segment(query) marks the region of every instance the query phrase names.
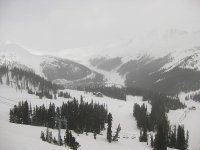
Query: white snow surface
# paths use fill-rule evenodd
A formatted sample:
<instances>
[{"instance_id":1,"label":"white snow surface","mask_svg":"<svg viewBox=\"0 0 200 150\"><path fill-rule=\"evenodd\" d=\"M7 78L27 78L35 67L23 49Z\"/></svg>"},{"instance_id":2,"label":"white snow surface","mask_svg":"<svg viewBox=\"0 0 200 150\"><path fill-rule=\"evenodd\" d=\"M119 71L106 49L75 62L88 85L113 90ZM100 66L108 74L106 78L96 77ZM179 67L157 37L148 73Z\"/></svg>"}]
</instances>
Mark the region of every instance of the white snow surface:
<instances>
[{"instance_id":1,"label":"white snow surface","mask_svg":"<svg viewBox=\"0 0 200 150\"><path fill-rule=\"evenodd\" d=\"M122 76L117 72L117 69L118 67L111 71L107 71L100 69L97 68L90 65L89 68L90 68L95 71L103 75L104 75L104 77L106 81L105 81L108 86L110 85L121 86L119 87L123 86L124 88L125 84L125 76L126 75Z\"/></svg>"},{"instance_id":2,"label":"white snow surface","mask_svg":"<svg viewBox=\"0 0 200 150\"><path fill-rule=\"evenodd\" d=\"M192 69L200 71L200 50L195 48L191 49L190 49L182 51L177 51L170 54L170 62L164 65L160 70L162 70L169 71L178 66L178 67L188 69Z\"/></svg>"},{"instance_id":3,"label":"white snow surface","mask_svg":"<svg viewBox=\"0 0 200 150\"><path fill-rule=\"evenodd\" d=\"M66 149L64 146L60 147L44 142L40 138L40 133L46 129L43 127L38 127L34 126L9 123L9 109L13 107L13 105L18 103L18 101L22 100L26 100L31 103L32 106L45 104L44 105L48 106L50 102L54 103L56 106L60 106L64 102L72 99L59 98L56 100L42 99L38 99L38 96L28 94L26 91L17 90L14 88L9 87L5 85L0 85L0 128L1 132L0 137L0 149L5 150L34 150L36 149L41 150L48 149L52 150L61 149ZM74 133L74 134L81 146L79 149L82 150L98 150L102 149L109 150L113 149L120 150L132 150L133 148L139 150L150 150L151 148L144 143L140 143L138 139L139 131L136 126L136 122L132 114L133 108L134 103L142 104L142 98L129 96L127 98L127 102L106 97L101 98L93 96L92 93L86 93L78 91L72 90L66 90L74 97L80 100L80 95L83 95L85 101L90 101L92 100L99 103L103 103L107 104L108 111L112 113L113 117L113 125L112 129L114 133L118 124L120 123L122 128L120 134L120 138L118 142L108 143L106 139L106 130L101 133L104 135L97 135L97 139L95 141L91 133L87 136L84 134L78 135ZM53 136L57 137L57 130L53 130ZM64 136L65 130L62 130L62 136ZM132 137L137 137L133 139ZM127 137L129 138L122 138Z\"/></svg>"},{"instance_id":4,"label":"white snow surface","mask_svg":"<svg viewBox=\"0 0 200 150\"><path fill-rule=\"evenodd\" d=\"M189 131L189 150L199 150L200 148L200 141L199 143L200 135L200 118L199 120L200 112L200 103L192 100L185 101L185 96L186 96L190 93L181 93L179 96L180 99L183 103L184 101L187 106L187 108L183 109L175 110L171 110L168 114L168 118L170 122L170 124L175 125L184 125L185 129ZM194 107L192 106L196 107L196 110L189 110L189 108Z\"/></svg>"}]
</instances>

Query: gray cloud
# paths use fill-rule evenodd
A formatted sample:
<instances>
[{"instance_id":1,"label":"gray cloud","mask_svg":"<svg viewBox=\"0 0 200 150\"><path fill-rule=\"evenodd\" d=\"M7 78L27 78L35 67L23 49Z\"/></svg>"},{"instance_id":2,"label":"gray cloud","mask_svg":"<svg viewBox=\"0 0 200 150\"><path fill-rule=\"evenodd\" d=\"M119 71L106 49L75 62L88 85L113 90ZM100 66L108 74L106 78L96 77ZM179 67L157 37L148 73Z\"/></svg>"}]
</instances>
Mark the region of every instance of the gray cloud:
<instances>
[{"instance_id":1,"label":"gray cloud","mask_svg":"<svg viewBox=\"0 0 200 150\"><path fill-rule=\"evenodd\" d=\"M189 31L193 31L200 30L200 5L198 0L120 0L73 0L0 0L0 41L5 41L9 40L13 42L21 44L27 47L39 50L43 52L56 52L57 50L84 47L95 45L104 45L109 42L121 39L126 39L130 37L137 37L153 30L163 30L173 28Z\"/></svg>"}]
</instances>

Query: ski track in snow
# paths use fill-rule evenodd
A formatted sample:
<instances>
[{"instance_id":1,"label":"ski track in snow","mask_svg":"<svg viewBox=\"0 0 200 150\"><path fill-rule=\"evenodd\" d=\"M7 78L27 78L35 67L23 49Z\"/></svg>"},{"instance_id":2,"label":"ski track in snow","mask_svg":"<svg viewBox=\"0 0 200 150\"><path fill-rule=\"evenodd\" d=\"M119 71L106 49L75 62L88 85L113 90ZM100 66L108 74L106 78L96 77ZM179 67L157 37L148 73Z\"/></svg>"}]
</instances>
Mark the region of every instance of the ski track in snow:
<instances>
[{"instance_id":1,"label":"ski track in snow","mask_svg":"<svg viewBox=\"0 0 200 150\"><path fill-rule=\"evenodd\" d=\"M179 96L180 100L186 104L187 106L188 107L184 109L174 110L176 111L172 110L168 113L168 119L170 120L170 124L175 125L179 125L177 124L184 125L185 129L189 131L189 150L200 150L200 141L199 143L200 137L200 118L199 120L200 112L200 103L192 100L185 101L185 96L189 94L187 93L181 93ZM193 106L197 107L196 108L196 110L191 110L187 109Z\"/></svg>"}]
</instances>

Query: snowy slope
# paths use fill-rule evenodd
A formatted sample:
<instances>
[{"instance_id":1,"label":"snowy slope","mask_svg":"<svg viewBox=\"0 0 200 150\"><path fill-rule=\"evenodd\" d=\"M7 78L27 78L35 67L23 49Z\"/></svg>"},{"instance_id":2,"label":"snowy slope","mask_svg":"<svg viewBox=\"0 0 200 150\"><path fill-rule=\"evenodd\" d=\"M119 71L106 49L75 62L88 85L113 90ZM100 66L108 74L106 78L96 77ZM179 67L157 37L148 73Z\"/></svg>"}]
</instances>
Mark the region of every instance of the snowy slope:
<instances>
[{"instance_id":1,"label":"snowy slope","mask_svg":"<svg viewBox=\"0 0 200 150\"><path fill-rule=\"evenodd\" d=\"M169 71L176 67L178 67L182 68L195 70L200 71L200 50L196 48L192 48L194 49L190 49L182 51L178 51L170 54L169 59L170 59L169 63L165 64L161 69L162 70Z\"/></svg>"},{"instance_id":2,"label":"snowy slope","mask_svg":"<svg viewBox=\"0 0 200 150\"><path fill-rule=\"evenodd\" d=\"M190 93L181 93L179 96L180 100L184 102L187 106L187 108L174 111L175 110L170 110L170 112L168 114L168 119L170 120L170 124L175 125L179 125L177 124L184 125L185 129L189 131L189 150L198 150L200 147L199 138L200 140L200 127L199 129L200 123L199 117L200 115L200 103L198 102L194 102L193 100L185 101L185 96L186 96ZM196 107L196 110L189 110L189 108L194 107L192 106Z\"/></svg>"},{"instance_id":3,"label":"snowy slope","mask_svg":"<svg viewBox=\"0 0 200 150\"><path fill-rule=\"evenodd\" d=\"M56 55L60 57L66 58L70 55L73 60L83 63L84 63L90 59L92 58L99 57L106 57L110 58L121 57L131 57L134 59L137 55L141 55L148 54L153 56L154 57L162 57L166 55L171 52L184 50L199 46L200 40L200 31L192 32L188 32L183 30L175 29L160 30L156 29L156 30L151 31L146 34L142 34L139 36L135 36L133 35L126 38L110 41L103 45L99 45L84 47L83 48L69 49L62 50L57 52ZM79 57L79 56L83 56L84 57Z\"/></svg>"},{"instance_id":4,"label":"snowy slope","mask_svg":"<svg viewBox=\"0 0 200 150\"><path fill-rule=\"evenodd\" d=\"M52 150L57 149L65 149L64 147L60 147L49 144L40 140L40 132L46 128L40 127L35 127L23 125L9 123L8 119L9 117L9 109L20 100L28 100L32 106L37 105L45 104L47 106L50 102L54 102L56 106L60 106L64 102L65 102L71 99L67 99L59 98L57 100L39 99L36 96L27 94L25 91L16 91L16 89L7 86L3 85L0 88L1 93L0 94L0 128L1 132L0 137L0 149L4 149L8 150L15 149L19 150L48 149ZM103 149L107 150L114 149L121 150L123 149L130 150L134 147L138 150L150 150L150 147L143 143L138 142L139 131L136 127L136 122L132 114L132 109L135 102L142 104L142 101L140 97L135 97L129 96L127 102L122 101L105 97L101 98L93 96L91 93L85 94L83 92L71 90L68 90L72 96L76 97L79 99L82 94L85 101L91 101L92 99L96 102L103 103L107 104L109 110L113 115L113 132L119 123L121 124L122 130L120 134L120 138L118 142L114 142L111 144L106 141L106 131L103 131L103 135L97 135L97 140L94 140L92 134L89 134L89 136L83 135L76 136L78 141L81 145L80 150L96 150ZM57 132L55 129L53 132L53 136L57 137ZM65 130L62 130L62 135L64 135ZM130 138L132 137L137 137L134 139ZM127 139L122 137L129 137Z\"/></svg>"},{"instance_id":5,"label":"snowy slope","mask_svg":"<svg viewBox=\"0 0 200 150\"><path fill-rule=\"evenodd\" d=\"M98 68L91 65L88 65L88 67L103 75L104 75L105 81L106 79L105 83L108 85L112 85L119 86L117 85L121 86L125 86L124 80L125 82L125 76L121 76L117 71L117 69L120 67L118 67L115 69L111 71L107 71L100 69L98 69Z\"/></svg>"},{"instance_id":6,"label":"snowy slope","mask_svg":"<svg viewBox=\"0 0 200 150\"><path fill-rule=\"evenodd\" d=\"M56 81L58 80L66 82L75 81L73 80L88 79L95 80L99 75L85 66L70 60L71 59L63 59L56 57L48 55L38 55L32 54L26 49L16 44L10 44L12 43L8 44L0 44L0 65L6 65L19 68L33 71L37 74L51 81Z\"/></svg>"},{"instance_id":7,"label":"snowy slope","mask_svg":"<svg viewBox=\"0 0 200 150\"><path fill-rule=\"evenodd\" d=\"M24 48L16 44L1 44L0 47L0 65L4 64L9 65L16 67L23 68L23 66L26 66L26 68L29 68L33 70L38 74L43 75L40 66L40 64L43 60L43 58L39 56L35 55L34 55L30 53Z\"/></svg>"}]
</instances>

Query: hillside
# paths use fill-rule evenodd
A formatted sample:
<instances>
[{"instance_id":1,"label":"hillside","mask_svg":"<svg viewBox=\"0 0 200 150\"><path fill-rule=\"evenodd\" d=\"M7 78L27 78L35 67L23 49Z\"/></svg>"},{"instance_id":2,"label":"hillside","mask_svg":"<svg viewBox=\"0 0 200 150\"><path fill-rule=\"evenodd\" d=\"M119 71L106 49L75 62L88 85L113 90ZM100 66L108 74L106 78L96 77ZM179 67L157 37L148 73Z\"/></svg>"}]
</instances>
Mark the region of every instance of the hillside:
<instances>
[{"instance_id":1,"label":"hillside","mask_svg":"<svg viewBox=\"0 0 200 150\"><path fill-rule=\"evenodd\" d=\"M9 123L8 119L9 117L9 109L20 100L28 100L32 106L46 104L44 105L49 105L50 102L55 104L56 106L60 106L64 102L70 101L72 99L67 99L59 98L56 100L51 100L43 98L42 100L37 98L36 96L27 94L26 91L18 92L14 89L4 85L0 86L0 90L2 91L1 97L0 108L1 108L0 115L1 117L0 122L0 127L2 132L0 136L1 141L5 141L2 139L6 139L7 142L0 142L0 149L19 149L24 150L26 149L31 150L35 148L35 145L38 145L38 149L48 148L49 149L66 149L64 146L60 147L43 142L40 138L41 131L46 129L43 127L37 127L17 124ZM126 102L113 99L107 97L99 98L94 96L93 97L91 93L85 94L82 92L70 90L67 90L73 97L80 98L80 95L83 95L85 101L91 101L92 99L96 102L103 103L107 104L109 110L113 115L113 130L115 130L118 124L121 123L122 130L120 134L120 138L118 142L110 144L106 141L106 131L101 132L104 135L97 135L97 140L93 140L93 136L90 132L88 136L84 134L77 136L77 134L74 134L81 146L80 149L86 150L90 150L103 148L108 150L111 149L116 149L120 150L125 148L128 150L133 148L131 147L135 147L139 150L151 150L146 144L138 142L138 137L139 131L136 126L136 123L132 115L132 107L135 102L142 104L140 97L129 97L129 100ZM53 135L57 138L57 130L53 130ZM28 142L22 142L24 138ZM65 130L62 130L62 135L64 134ZM7 95L8 91L12 95ZM130 138L132 137L137 137L134 139ZM6 127L7 130L2 130ZM128 137L127 139L122 137Z\"/></svg>"},{"instance_id":2,"label":"hillside","mask_svg":"<svg viewBox=\"0 0 200 150\"><path fill-rule=\"evenodd\" d=\"M116 85L118 83L124 84L128 87L135 87L147 89L151 90L156 91L170 95L175 95L182 91L187 92L196 90L200 89L199 83L200 79L200 51L198 47L186 50L172 52L168 54L161 57L156 57L150 54L139 55L135 58L124 59L120 58L123 60L121 64L116 63L117 67L111 70L106 70L98 66L91 63L93 69L100 70L99 72L105 74L105 77L109 78L109 72L111 76L118 75L121 80L115 80ZM111 60L116 60L113 58L106 58L108 59L101 60L101 64L106 63L109 67L109 59L112 65ZM97 57L96 61L99 59Z\"/></svg>"},{"instance_id":3,"label":"hillside","mask_svg":"<svg viewBox=\"0 0 200 150\"><path fill-rule=\"evenodd\" d=\"M75 62L68 59L63 59L52 56L45 55L35 55L30 53L29 51L22 47L16 44L1 44L0 47L0 65L7 65L11 67L15 67L27 70L31 70L35 72L37 74L51 81L57 82L58 83L65 84L69 82L84 80L88 79L92 82L102 82L103 80L103 76L80 64Z\"/></svg>"}]
</instances>

